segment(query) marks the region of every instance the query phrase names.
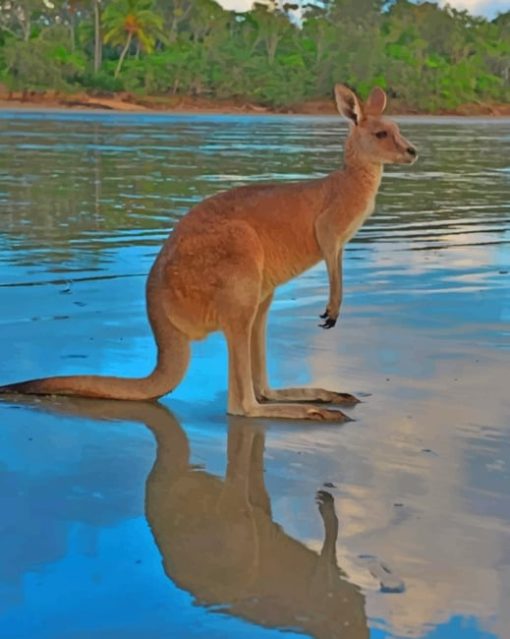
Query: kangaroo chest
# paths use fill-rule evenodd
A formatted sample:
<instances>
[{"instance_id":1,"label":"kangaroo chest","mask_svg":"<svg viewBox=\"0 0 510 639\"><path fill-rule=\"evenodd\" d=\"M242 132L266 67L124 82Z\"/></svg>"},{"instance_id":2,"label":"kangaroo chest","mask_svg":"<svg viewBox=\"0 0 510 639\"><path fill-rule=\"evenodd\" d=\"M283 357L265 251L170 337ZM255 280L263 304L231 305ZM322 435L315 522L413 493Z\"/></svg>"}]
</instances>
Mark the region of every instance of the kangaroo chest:
<instances>
[{"instance_id":1,"label":"kangaroo chest","mask_svg":"<svg viewBox=\"0 0 510 639\"><path fill-rule=\"evenodd\" d=\"M339 231L340 241L342 245L347 243L357 232L369 217L373 214L375 207L375 197L364 204L358 207L358 210L350 214L343 215L341 221Z\"/></svg>"}]
</instances>

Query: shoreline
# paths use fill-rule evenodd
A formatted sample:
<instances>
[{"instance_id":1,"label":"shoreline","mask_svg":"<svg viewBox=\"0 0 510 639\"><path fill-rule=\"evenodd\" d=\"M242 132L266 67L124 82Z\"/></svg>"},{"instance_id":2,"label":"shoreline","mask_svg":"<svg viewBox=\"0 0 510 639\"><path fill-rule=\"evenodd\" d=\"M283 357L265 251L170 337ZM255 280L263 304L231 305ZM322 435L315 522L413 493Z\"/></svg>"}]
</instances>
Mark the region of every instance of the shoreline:
<instances>
[{"instance_id":1,"label":"shoreline","mask_svg":"<svg viewBox=\"0 0 510 639\"><path fill-rule=\"evenodd\" d=\"M130 94L121 94L107 97L91 96L87 94L69 95L60 95L53 93L37 94L23 96L15 94L10 97L0 95L0 111L14 110L53 111L57 110L85 112L106 111L137 114L170 114L253 115L293 115L330 116L338 114L331 100L315 100L279 109L231 100L215 100L185 97L173 98L149 97L139 98ZM433 111L411 109L394 101L387 114L395 116L450 116L473 117L510 117L510 103L496 104L467 104L454 109L440 109Z\"/></svg>"}]
</instances>

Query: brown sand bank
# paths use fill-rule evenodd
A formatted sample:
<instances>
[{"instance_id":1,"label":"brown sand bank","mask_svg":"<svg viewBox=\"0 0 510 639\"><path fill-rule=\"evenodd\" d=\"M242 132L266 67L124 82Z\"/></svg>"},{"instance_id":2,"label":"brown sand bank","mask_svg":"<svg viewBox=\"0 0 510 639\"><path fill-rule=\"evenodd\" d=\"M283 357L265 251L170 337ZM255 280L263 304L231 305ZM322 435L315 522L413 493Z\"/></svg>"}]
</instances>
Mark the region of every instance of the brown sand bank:
<instances>
[{"instance_id":1,"label":"brown sand bank","mask_svg":"<svg viewBox=\"0 0 510 639\"><path fill-rule=\"evenodd\" d=\"M226 114L249 113L323 115L331 115L336 113L333 100L314 100L279 108L274 108L236 100L219 100L206 98L174 96L138 96L128 93L111 94L98 96L85 93L73 94L63 94L52 91L44 92L10 93L0 92L0 109L45 108L51 109L60 108L79 109L86 110L93 109L110 110L122 112L143 112L148 111L159 112L214 113ZM416 110L403 103L394 100L390 106L391 113L402 115L426 115L510 116L510 103L473 103L462 105L453 109L441 109L431 112Z\"/></svg>"}]
</instances>

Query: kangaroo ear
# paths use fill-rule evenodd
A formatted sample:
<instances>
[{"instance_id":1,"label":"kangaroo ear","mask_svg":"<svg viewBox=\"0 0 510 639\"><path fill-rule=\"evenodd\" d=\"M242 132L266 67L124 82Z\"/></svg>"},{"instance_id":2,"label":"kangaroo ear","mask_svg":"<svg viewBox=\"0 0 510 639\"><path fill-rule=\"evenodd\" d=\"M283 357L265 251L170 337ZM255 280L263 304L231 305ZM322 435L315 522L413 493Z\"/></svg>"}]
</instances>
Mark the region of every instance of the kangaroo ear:
<instances>
[{"instance_id":1,"label":"kangaroo ear","mask_svg":"<svg viewBox=\"0 0 510 639\"><path fill-rule=\"evenodd\" d=\"M334 89L337 108L341 115L352 121L356 126L360 122L363 116L363 113L360 101L354 92L346 86L341 84L337 84Z\"/></svg>"},{"instance_id":2,"label":"kangaroo ear","mask_svg":"<svg viewBox=\"0 0 510 639\"><path fill-rule=\"evenodd\" d=\"M387 102L387 98L386 94L382 88L378 87L374 87L366 101L364 106L364 110L367 115L377 116L381 115L384 111L386 107Z\"/></svg>"}]
</instances>

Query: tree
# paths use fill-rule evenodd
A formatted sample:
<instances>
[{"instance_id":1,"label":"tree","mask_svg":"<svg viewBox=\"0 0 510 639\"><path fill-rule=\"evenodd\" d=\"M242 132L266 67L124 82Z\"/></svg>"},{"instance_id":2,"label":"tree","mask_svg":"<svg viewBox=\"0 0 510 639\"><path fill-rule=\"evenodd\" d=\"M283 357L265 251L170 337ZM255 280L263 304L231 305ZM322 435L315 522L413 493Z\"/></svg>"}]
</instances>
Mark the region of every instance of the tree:
<instances>
[{"instance_id":1,"label":"tree","mask_svg":"<svg viewBox=\"0 0 510 639\"><path fill-rule=\"evenodd\" d=\"M43 30L39 35L28 42L18 39L12 39L5 48L5 58L9 75L9 83L12 89L25 90L39 89L49 86L57 90L64 89L76 80L83 71L85 66L84 56L72 52L70 45L69 31L62 25L56 25Z\"/></svg>"},{"instance_id":2,"label":"tree","mask_svg":"<svg viewBox=\"0 0 510 639\"><path fill-rule=\"evenodd\" d=\"M279 45L284 37L288 36L294 27L290 22L288 17L284 10L282 10L276 0L267 0L265 3L255 2L252 10L250 13L248 20L255 25L256 37L251 48L255 50L260 43L263 43L266 52L268 64L271 65L274 63L278 50Z\"/></svg>"},{"instance_id":3,"label":"tree","mask_svg":"<svg viewBox=\"0 0 510 639\"><path fill-rule=\"evenodd\" d=\"M99 72L102 61L102 43L101 20L101 0L92 0L94 21L94 62L93 67L95 75Z\"/></svg>"},{"instance_id":4,"label":"tree","mask_svg":"<svg viewBox=\"0 0 510 639\"><path fill-rule=\"evenodd\" d=\"M179 31L186 21L193 8L195 0L156 0L156 9L163 18L165 31L168 35L168 42L171 44L177 41L178 37Z\"/></svg>"},{"instance_id":5,"label":"tree","mask_svg":"<svg viewBox=\"0 0 510 639\"><path fill-rule=\"evenodd\" d=\"M213 35L218 34L220 38L216 38L221 45L221 34L226 32L226 28L230 17L228 12L224 10L213 0L196 0L193 4L192 9L189 13L189 29L191 33L192 40L195 42L208 42Z\"/></svg>"},{"instance_id":6,"label":"tree","mask_svg":"<svg viewBox=\"0 0 510 639\"><path fill-rule=\"evenodd\" d=\"M157 40L164 40L162 17L153 10L154 0L114 0L106 7L103 17L103 24L105 28L104 42L117 46L123 46L114 75L116 79L119 75L125 58L129 51L133 41L137 42L138 50L142 49L149 54L153 51Z\"/></svg>"},{"instance_id":7,"label":"tree","mask_svg":"<svg viewBox=\"0 0 510 639\"><path fill-rule=\"evenodd\" d=\"M37 0L0 0L0 28L17 37L21 37L23 41L28 42L31 36L34 18L47 9L45 4Z\"/></svg>"},{"instance_id":8,"label":"tree","mask_svg":"<svg viewBox=\"0 0 510 639\"><path fill-rule=\"evenodd\" d=\"M300 4L276 0L255 0L253 10L242 14L222 9L217 0L0 0L0 83L21 88L67 88L80 86L84 89L115 91L123 88L147 94L198 95L247 101L282 108L310 99L329 98L333 83L340 81L351 83L363 97L375 83L384 87L406 108L431 111L469 103L510 101L510 11L490 21L431 1L399 0L307 0Z\"/></svg>"}]
</instances>

